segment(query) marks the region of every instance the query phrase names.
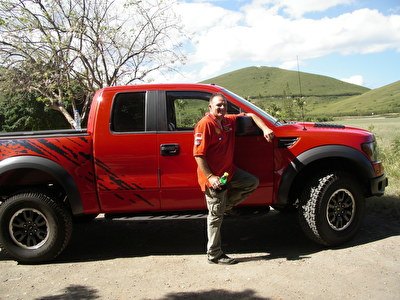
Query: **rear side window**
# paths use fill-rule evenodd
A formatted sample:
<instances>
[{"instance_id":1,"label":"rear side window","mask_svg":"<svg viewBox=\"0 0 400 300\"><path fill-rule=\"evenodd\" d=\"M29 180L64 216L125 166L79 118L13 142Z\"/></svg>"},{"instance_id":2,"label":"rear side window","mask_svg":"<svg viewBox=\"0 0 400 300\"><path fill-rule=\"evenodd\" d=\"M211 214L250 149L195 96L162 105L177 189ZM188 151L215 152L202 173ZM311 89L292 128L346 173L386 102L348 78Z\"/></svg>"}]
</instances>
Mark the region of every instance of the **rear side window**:
<instances>
[{"instance_id":1,"label":"rear side window","mask_svg":"<svg viewBox=\"0 0 400 300\"><path fill-rule=\"evenodd\" d=\"M145 131L145 120L146 120L145 116L146 92L136 92L134 93L122 93L117 95L114 101L112 112L111 130L117 132L132 132Z\"/></svg>"}]
</instances>

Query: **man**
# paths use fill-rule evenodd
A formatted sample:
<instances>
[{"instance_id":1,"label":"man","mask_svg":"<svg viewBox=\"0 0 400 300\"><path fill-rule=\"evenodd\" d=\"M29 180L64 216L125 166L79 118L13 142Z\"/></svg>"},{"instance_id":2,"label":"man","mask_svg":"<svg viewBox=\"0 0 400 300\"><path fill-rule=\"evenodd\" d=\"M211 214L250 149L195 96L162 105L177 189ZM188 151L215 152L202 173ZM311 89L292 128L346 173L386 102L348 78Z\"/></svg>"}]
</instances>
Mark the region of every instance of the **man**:
<instances>
[{"instance_id":1,"label":"man","mask_svg":"<svg viewBox=\"0 0 400 300\"><path fill-rule=\"evenodd\" d=\"M252 118L256 124L263 132L264 136L269 143L273 137L273 131L267 127L259 117L251 113L247 113L236 115L227 115L227 101L224 95L220 93L211 95L209 103L209 111L196 125L194 133L194 148L193 153L198 166L197 172L200 188L204 191L208 209L207 224L207 232L208 236L207 253L209 263L222 264L234 264L238 262L234 259L229 257L221 250L221 237L220 232L224 214L229 214L234 206L241 202L256 189L259 183L259 179L247 172L238 168L233 164L236 122L237 117L246 115ZM225 171L229 173L228 181L226 188L221 185L219 180Z\"/></svg>"}]
</instances>

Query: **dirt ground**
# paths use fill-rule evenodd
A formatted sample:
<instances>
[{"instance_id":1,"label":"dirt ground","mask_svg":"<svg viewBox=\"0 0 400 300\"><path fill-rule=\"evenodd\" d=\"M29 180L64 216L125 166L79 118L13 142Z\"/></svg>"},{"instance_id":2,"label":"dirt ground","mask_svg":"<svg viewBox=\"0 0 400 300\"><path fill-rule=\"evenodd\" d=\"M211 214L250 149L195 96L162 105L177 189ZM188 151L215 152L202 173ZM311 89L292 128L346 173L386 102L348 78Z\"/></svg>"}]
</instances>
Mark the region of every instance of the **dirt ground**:
<instances>
[{"instance_id":1,"label":"dirt ground","mask_svg":"<svg viewBox=\"0 0 400 300\"><path fill-rule=\"evenodd\" d=\"M400 199L396 197L368 198L366 219L358 235L350 242L336 249L326 249L306 239L296 221L295 215L285 215L272 210L267 216L243 217L224 220L223 241L225 251L239 260L239 264L231 266L211 265L206 262L205 250L205 219L183 220L162 220L108 221L100 218L89 224L76 226L71 243L55 262L39 265L20 265L0 252L0 299L400 299Z\"/></svg>"}]
</instances>

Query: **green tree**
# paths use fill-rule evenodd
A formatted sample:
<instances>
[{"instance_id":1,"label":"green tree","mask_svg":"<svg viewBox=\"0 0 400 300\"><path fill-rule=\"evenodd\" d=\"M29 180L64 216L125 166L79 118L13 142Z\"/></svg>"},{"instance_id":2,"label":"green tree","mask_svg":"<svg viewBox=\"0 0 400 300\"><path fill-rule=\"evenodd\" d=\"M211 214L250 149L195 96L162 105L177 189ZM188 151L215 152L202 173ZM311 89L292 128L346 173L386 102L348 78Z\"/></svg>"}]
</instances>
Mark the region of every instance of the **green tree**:
<instances>
[{"instance_id":1,"label":"green tree","mask_svg":"<svg viewBox=\"0 0 400 300\"><path fill-rule=\"evenodd\" d=\"M283 111L283 115L282 117L287 120L295 120L296 118L295 106L293 100L290 98L286 98L284 99L283 100L283 108L282 113Z\"/></svg>"},{"instance_id":2,"label":"green tree","mask_svg":"<svg viewBox=\"0 0 400 300\"><path fill-rule=\"evenodd\" d=\"M68 0L0 0L0 66L6 70L0 79L5 83L1 87L15 91L33 94L50 108L60 112L73 128L80 127L78 120L85 118L92 96L99 88L120 84L130 84L136 81L148 80L150 74L156 71L160 72L173 70L175 66L185 59L179 50L181 45L179 39L181 31L179 20L173 13L171 1L156 1Z\"/></svg>"},{"instance_id":3,"label":"green tree","mask_svg":"<svg viewBox=\"0 0 400 300\"><path fill-rule=\"evenodd\" d=\"M282 110L280 106L275 103L271 103L267 109L266 107L266 111L273 116L279 119L282 117Z\"/></svg>"},{"instance_id":4,"label":"green tree","mask_svg":"<svg viewBox=\"0 0 400 300\"><path fill-rule=\"evenodd\" d=\"M183 123L182 116L184 114L185 110L188 105L188 102L184 100L180 99L179 99L175 101L177 116L177 122L178 124L182 124Z\"/></svg>"},{"instance_id":5,"label":"green tree","mask_svg":"<svg viewBox=\"0 0 400 300\"><path fill-rule=\"evenodd\" d=\"M68 128L68 124L62 116L54 111L45 111L48 110L42 102L34 101L35 97L32 95L27 95L14 93L11 95L2 95L0 98L0 131L10 132L19 131L28 131L52 129L59 129ZM46 117L42 117L46 113Z\"/></svg>"},{"instance_id":6,"label":"green tree","mask_svg":"<svg viewBox=\"0 0 400 300\"><path fill-rule=\"evenodd\" d=\"M305 120L305 112L306 102L303 98L303 97L299 98L298 98L294 100L294 104L296 105L300 112L300 116L301 120Z\"/></svg>"}]
</instances>

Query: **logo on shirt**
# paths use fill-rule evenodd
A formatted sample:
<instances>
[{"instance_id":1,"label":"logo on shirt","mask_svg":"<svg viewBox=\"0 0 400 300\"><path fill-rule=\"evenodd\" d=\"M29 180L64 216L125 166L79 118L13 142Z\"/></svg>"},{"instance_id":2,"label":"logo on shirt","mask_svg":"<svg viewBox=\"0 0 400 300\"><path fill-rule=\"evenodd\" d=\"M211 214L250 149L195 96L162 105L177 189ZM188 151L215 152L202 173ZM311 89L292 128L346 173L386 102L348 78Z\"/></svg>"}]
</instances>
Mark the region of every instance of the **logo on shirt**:
<instances>
[{"instance_id":1,"label":"logo on shirt","mask_svg":"<svg viewBox=\"0 0 400 300\"><path fill-rule=\"evenodd\" d=\"M232 129L231 124L227 123L229 124L223 124L222 126L224 131L227 132L231 131Z\"/></svg>"},{"instance_id":2,"label":"logo on shirt","mask_svg":"<svg viewBox=\"0 0 400 300\"><path fill-rule=\"evenodd\" d=\"M202 133L195 133L195 136L194 143L197 147L198 146L200 145L203 138L202 137Z\"/></svg>"}]
</instances>

